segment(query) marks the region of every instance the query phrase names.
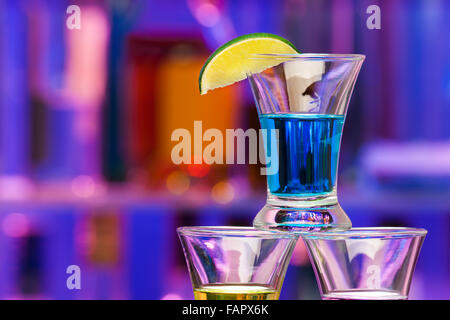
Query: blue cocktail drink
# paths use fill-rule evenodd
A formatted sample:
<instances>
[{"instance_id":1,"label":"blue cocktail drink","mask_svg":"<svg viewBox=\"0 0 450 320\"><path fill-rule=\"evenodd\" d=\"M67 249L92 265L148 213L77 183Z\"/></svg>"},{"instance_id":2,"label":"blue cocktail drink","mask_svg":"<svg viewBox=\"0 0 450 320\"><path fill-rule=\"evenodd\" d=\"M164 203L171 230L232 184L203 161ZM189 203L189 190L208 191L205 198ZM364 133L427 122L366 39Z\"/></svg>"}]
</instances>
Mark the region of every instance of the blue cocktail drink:
<instances>
[{"instance_id":1,"label":"blue cocktail drink","mask_svg":"<svg viewBox=\"0 0 450 320\"><path fill-rule=\"evenodd\" d=\"M269 191L273 195L281 197L292 196L300 197L325 196L335 191L337 174L337 168L341 135L344 122L344 116L337 115L293 114L266 114L260 116L261 128L269 130L278 129L278 155L266 155L274 161L278 161L278 172L267 177ZM270 152L271 148L266 148L266 152ZM268 135L268 140L272 136Z\"/></svg>"},{"instance_id":2,"label":"blue cocktail drink","mask_svg":"<svg viewBox=\"0 0 450 320\"><path fill-rule=\"evenodd\" d=\"M272 59L280 62L275 66L260 73L248 75L256 103L262 129L276 130L276 135L268 132L265 136L266 156L278 170L267 175L268 196L266 204L254 220L254 226L258 228L287 230L301 233L314 230L345 230L351 227L351 222L338 203L336 190L338 162L342 132L349 101L356 79L364 59L363 55L295 54L290 55L256 55L252 59Z\"/></svg>"}]
</instances>

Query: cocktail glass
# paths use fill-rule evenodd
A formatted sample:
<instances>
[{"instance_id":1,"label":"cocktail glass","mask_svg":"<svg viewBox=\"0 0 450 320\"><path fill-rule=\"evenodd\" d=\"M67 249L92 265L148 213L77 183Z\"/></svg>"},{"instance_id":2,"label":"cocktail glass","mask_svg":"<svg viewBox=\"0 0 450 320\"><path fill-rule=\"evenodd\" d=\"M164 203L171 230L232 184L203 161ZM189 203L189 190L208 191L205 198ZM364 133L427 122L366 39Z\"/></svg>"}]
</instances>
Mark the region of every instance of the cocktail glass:
<instances>
[{"instance_id":1,"label":"cocktail glass","mask_svg":"<svg viewBox=\"0 0 450 320\"><path fill-rule=\"evenodd\" d=\"M188 267L196 300L278 300L288 264L297 240L297 235L280 232L275 233L263 231L248 227L179 227L177 231L181 242Z\"/></svg>"},{"instance_id":2,"label":"cocktail glass","mask_svg":"<svg viewBox=\"0 0 450 320\"><path fill-rule=\"evenodd\" d=\"M331 229L344 230L351 228L351 222L338 203L336 190L338 159L342 132L349 101L360 69L365 57L361 55L316 54L297 54L291 55L265 54L252 56L248 59L260 59L263 67L269 63L275 66L262 72L248 75L255 100L262 129L269 129L264 133L268 192L266 204L254 219L253 226L262 229L279 229L297 232L327 230Z\"/></svg>"},{"instance_id":3,"label":"cocktail glass","mask_svg":"<svg viewBox=\"0 0 450 320\"><path fill-rule=\"evenodd\" d=\"M317 282L323 300L403 300L408 298L411 281L422 244L426 235L427 231L423 229L407 228L354 228L343 232L318 232L302 235L308 250L309 256L315 272Z\"/></svg>"}]
</instances>

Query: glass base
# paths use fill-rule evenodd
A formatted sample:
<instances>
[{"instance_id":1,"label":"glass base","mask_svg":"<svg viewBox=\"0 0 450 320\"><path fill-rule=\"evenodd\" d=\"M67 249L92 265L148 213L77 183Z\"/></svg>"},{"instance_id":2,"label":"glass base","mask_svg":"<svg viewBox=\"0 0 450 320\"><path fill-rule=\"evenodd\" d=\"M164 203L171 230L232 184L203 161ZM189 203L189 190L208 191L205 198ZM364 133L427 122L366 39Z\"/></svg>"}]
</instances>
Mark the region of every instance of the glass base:
<instances>
[{"instance_id":1,"label":"glass base","mask_svg":"<svg viewBox=\"0 0 450 320\"><path fill-rule=\"evenodd\" d=\"M269 194L266 205L261 209L253 221L253 226L258 229L278 231L287 231L300 234L302 233L332 231L346 231L352 227L351 221L346 214L337 201L336 196L317 198L295 198L279 197Z\"/></svg>"}]
</instances>

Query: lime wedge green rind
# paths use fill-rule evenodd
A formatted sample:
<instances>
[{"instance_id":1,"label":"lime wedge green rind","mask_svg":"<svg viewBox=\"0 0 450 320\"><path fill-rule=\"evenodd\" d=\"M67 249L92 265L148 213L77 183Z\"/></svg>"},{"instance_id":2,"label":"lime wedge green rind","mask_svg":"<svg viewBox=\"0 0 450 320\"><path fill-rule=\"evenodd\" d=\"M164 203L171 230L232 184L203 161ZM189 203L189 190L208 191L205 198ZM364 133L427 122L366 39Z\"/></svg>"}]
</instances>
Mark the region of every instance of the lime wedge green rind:
<instances>
[{"instance_id":1,"label":"lime wedge green rind","mask_svg":"<svg viewBox=\"0 0 450 320\"><path fill-rule=\"evenodd\" d=\"M268 33L253 33L240 36L224 44L214 51L208 58L202 68L200 72L199 79L199 86L200 94L205 94L209 90L215 89L216 87L204 89L202 86L202 82L204 75L212 60L217 57L221 54L230 49L232 46L249 41L256 41L260 40L262 41L269 40L272 42L280 42L280 46L284 46L284 51L288 50L288 53L300 53L291 42L277 35ZM237 81L231 81L230 83L217 86L217 87L221 87L244 79L234 79ZM265 53L269 54L274 53L281 53L279 52L272 52L269 47ZM267 68L274 66L272 65L268 65ZM280 63L284 61L279 61Z\"/></svg>"}]
</instances>

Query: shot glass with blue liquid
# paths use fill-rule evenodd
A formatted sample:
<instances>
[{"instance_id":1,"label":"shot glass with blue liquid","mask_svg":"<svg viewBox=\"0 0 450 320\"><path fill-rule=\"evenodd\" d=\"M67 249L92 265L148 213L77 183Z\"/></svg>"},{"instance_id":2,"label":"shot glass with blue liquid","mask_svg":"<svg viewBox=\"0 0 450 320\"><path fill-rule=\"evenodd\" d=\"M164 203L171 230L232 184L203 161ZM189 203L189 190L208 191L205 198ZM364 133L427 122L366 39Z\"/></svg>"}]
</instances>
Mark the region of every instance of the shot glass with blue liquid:
<instances>
[{"instance_id":1,"label":"shot glass with blue liquid","mask_svg":"<svg viewBox=\"0 0 450 320\"><path fill-rule=\"evenodd\" d=\"M249 59L272 59L275 66L260 73L248 75L255 100L262 129L268 130L263 136L265 141L265 150L267 165L278 170L267 170L268 195L266 204L254 219L254 226L261 229L276 229L297 232L329 230L346 230L351 228L351 222L338 202L336 189L339 153L344 124L349 102L356 80L364 59L364 55L314 54L295 54L285 55L266 54L249 57Z\"/></svg>"}]
</instances>

